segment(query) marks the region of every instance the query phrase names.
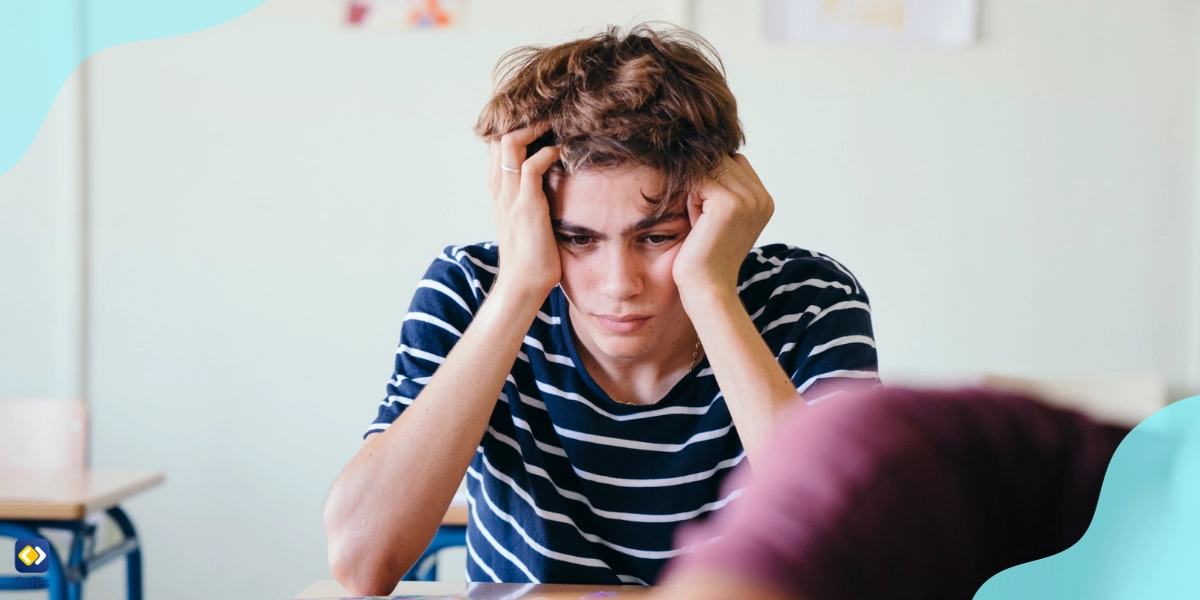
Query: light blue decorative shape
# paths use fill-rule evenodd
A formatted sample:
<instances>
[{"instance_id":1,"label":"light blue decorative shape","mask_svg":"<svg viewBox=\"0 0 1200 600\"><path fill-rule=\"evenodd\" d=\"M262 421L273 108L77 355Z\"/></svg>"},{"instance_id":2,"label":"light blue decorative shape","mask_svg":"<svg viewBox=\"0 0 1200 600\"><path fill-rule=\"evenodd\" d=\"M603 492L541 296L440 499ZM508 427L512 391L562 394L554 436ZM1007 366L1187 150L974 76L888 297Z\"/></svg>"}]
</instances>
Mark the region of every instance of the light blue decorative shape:
<instances>
[{"instance_id":1,"label":"light blue decorative shape","mask_svg":"<svg viewBox=\"0 0 1200 600\"><path fill-rule=\"evenodd\" d=\"M1200 395L1168 405L1138 425L1121 443L1108 468L1093 521L1081 540L1063 553L1007 569L988 580L975 595L975 600L1145 599L1166 600L1200 598Z\"/></svg>"},{"instance_id":2,"label":"light blue decorative shape","mask_svg":"<svg viewBox=\"0 0 1200 600\"><path fill-rule=\"evenodd\" d=\"M236 18L261 4L264 0L0 0L0 175L10 169L24 154L35 137L56 97L70 75L85 58L100 50L124 43L180 35L202 30Z\"/></svg>"}]
</instances>

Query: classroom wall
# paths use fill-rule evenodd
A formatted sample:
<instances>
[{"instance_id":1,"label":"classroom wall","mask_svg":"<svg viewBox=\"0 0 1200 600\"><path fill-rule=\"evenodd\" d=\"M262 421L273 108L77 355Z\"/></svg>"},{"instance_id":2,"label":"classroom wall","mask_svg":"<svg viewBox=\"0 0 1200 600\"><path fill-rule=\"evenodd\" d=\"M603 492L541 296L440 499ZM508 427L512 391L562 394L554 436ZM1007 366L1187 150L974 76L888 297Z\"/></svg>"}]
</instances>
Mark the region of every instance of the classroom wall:
<instances>
[{"instance_id":1,"label":"classroom wall","mask_svg":"<svg viewBox=\"0 0 1200 600\"><path fill-rule=\"evenodd\" d=\"M77 397L82 393L80 380L81 264L82 259L81 238L81 100L80 72L69 78L23 160L0 176L0 397Z\"/></svg>"},{"instance_id":2,"label":"classroom wall","mask_svg":"<svg viewBox=\"0 0 1200 600\"><path fill-rule=\"evenodd\" d=\"M166 469L167 484L127 504L144 536L147 591L151 597L200 598L236 588L239 597L286 597L328 576L319 518L325 491L357 447L390 372L400 323L415 283L441 247L490 239L494 231L483 177L485 150L469 129L489 92L491 68L499 54L519 44L562 41L607 22L625 24L674 13L680 2L472 2L464 29L440 33L349 32L336 27L334 0L272 0L243 18L197 34L112 48L91 58L92 395L96 467ZM985 371L1027 376L1081 376L1130 371L1160 371L1177 390L1200 388L1200 357L1196 181L1198 19L1194 3L1182 0L984 1L981 44L967 50L802 48L763 41L759 4L703 0L694 4L694 27L720 50L747 129L746 153L777 201L776 215L762 237L828 252L854 269L872 297L883 376L890 381L956 381ZM0 178L0 271L20 294L0 293L0 393L73 394L69 373L78 351L62 333L71 313L73 216L46 206L58 161L46 127L23 162ZM94 573L87 593L96 600L121 597L120 568Z\"/></svg>"}]
</instances>

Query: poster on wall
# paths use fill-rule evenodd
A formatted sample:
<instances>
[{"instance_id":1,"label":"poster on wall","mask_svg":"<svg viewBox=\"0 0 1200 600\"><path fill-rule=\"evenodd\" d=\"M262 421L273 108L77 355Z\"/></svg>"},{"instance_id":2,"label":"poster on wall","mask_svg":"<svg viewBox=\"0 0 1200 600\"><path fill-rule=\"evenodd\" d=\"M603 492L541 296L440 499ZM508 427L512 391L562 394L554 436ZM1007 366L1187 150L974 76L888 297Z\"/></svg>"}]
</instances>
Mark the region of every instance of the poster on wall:
<instances>
[{"instance_id":1,"label":"poster on wall","mask_svg":"<svg viewBox=\"0 0 1200 600\"><path fill-rule=\"evenodd\" d=\"M344 9L342 15L344 25L352 29L371 30L416 30L425 29L432 30L453 28L459 25L463 18L464 0L344 0Z\"/></svg>"},{"instance_id":2,"label":"poster on wall","mask_svg":"<svg viewBox=\"0 0 1200 600\"><path fill-rule=\"evenodd\" d=\"M765 0L765 26L768 39L806 44L835 45L925 45L958 47L971 45L977 41L979 0Z\"/></svg>"}]
</instances>

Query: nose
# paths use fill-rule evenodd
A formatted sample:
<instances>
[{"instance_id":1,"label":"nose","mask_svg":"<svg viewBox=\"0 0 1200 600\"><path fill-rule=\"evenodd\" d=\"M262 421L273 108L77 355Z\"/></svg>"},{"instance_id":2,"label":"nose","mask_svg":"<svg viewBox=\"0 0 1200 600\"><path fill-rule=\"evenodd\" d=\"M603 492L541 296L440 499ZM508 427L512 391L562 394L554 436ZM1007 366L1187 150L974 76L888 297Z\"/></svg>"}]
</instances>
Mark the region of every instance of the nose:
<instances>
[{"instance_id":1,"label":"nose","mask_svg":"<svg viewBox=\"0 0 1200 600\"><path fill-rule=\"evenodd\" d=\"M622 301L637 295L643 290L644 280L644 274L637 254L619 244L612 244L606 255L603 266L604 271L601 277L601 288L604 294L613 300Z\"/></svg>"}]
</instances>

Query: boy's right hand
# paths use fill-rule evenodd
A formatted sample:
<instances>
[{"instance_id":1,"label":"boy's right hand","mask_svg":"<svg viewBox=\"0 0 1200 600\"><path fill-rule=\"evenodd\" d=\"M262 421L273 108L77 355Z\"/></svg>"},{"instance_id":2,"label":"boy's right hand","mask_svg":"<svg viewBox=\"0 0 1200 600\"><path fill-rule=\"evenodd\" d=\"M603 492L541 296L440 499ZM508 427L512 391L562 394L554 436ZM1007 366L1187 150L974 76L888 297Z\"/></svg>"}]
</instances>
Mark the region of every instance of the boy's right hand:
<instances>
[{"instance_id":1,"label":"boy's right hand","mask_svg":"<svg viewBox=\"0 0 1200 600\"><path fill-rule=\"evenodd\" d=\"M500 256L497 284L519 293L535 295L540 302L561 279L561 267L557 244L551 224L549 203L543 188L543 176L560 155L558 146L547 146L530 157L526 157L526 147L549 129L548 124L540 124L512 131L489 143L490 158L489 187L492 194ZM507 171L501 167L516 169L520 172Z\"/></svg>"}]
</instances>

